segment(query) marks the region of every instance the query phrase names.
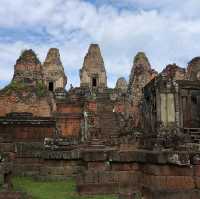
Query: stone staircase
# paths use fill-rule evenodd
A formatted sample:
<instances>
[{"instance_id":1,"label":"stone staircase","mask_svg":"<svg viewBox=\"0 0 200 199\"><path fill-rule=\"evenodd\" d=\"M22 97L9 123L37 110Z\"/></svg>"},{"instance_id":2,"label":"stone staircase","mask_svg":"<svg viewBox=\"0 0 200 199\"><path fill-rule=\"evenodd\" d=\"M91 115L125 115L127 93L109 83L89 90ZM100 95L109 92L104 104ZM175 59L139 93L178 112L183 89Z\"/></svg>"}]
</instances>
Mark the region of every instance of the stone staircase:
<instances>
[{"instance_id":1,"label":"stone staircase","mask_svg":"<svg viewBox=\"0 0 200 199\"><path fill-rule=\"evenodd\" d=\"M120 128L119 127L119 123L117 119L116 113L114 112L113 111L113 105L108 103L105 103L105 100L103 103L99 103L98 108L97 114L98 114L100 129L101 132L100 133L104 139L105 138L107 140L113 140L118 138Z\"/></svg>"},{"instance_id":2,"label":"stone staircase","mask_svg":"<svg viewBox=\"0 0 200 199\"><path fill-rule=\"evenodd\" d=\"M115 113L111 112L103 113L103 111L100 115L99 113L100 123L101 131L102 135L107 136L112 136L110 137L114 136L115 137L119 131L118 124Z\"/></svg>"},{"instance_id":3,"label":"stone staircase","mask_svg":"<svg viewBox=\"0 0 200 199\"><path fill-rule=\"evenodd\" d=\"M98 128L96 128L94 127L90 129L90 137L87 142L87 146L89 146L89 148L93 148L100 149L105 148L105 140L101 135L100 129Z\"/></svg>"}]
</instances>

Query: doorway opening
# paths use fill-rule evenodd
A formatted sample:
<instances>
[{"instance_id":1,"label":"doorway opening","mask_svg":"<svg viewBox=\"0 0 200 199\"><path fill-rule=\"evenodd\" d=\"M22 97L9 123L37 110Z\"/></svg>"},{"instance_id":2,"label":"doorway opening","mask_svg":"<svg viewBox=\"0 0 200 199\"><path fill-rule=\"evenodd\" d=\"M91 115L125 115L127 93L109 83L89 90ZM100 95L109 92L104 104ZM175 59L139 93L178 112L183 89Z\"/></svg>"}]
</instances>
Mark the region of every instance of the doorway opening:
<instances>
[{"instance_id":1,"label":"doorway opening","mask_svg":"<svg viewBox=\"0 0 200 199\"><path fill-rule=\"evenodd\" d=\"M49 82L49 88L48 86L49 90L50 91L54 91L54 86L53 82Z\"/></svg>"},{"instance_id":2,"label":"doorway opening","mask_svg":"<svg viewBox=\"0 0 200 199\"><path fill-rule=\"evenodd\" d=\"M97 80L94 76L92 79L92 87L96 87L97 85Z\"/></svg>"}]
</instances>

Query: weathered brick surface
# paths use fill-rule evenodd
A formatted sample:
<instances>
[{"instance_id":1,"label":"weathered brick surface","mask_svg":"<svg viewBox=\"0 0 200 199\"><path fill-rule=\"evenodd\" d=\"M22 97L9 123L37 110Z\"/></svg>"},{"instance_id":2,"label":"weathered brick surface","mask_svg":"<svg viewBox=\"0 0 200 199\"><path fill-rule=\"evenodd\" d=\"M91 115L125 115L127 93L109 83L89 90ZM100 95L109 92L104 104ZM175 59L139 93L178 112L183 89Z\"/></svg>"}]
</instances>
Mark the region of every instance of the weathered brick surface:
<instances>
[{"instance_id":1,"label":"weathered brick surface","mask_svg":"<svg viewBox=\"0 0 200 199\"><path fill-rule=\"evenodd\" d=\"M129 111L133 116L133 126L136 127L141 127L141 119L142 121L140 106L141 101L143 97L143 90L142 90L145 85L156 76L157 73L153 70L152 70L149 62L147 57L146 56L143 52L139 52L135 57L134 60L133 67L132 67L129 81L128 88L129 93L131 96L132 104L130 107Z\"/></svg>"},{"instance_id":2,"label":"weathered brick surface","mask_svg":"<svg viewBox=\"0 0 200 199\"><path fill-rule=\"evenodd\" d=\"M14 96L0 96L0 116L4 116L9 113L12 112L28 112L33 113L34 116L42 116L47 117L51 115L51 108L48 102L48 99L46 98L35 99L33 98L26 102L20 100L18 97Z\"/></svg>"},{"instance_id":3,"label":"weathered brick surface","mask_svg":"<svg viewBox=\"0 0 200 199\"><path fill-rule=\"evenodd\" d=\"M166 198L173 196L173 193L177 192L177 197L181 196L181 191L186 191L191 192L191 196L196 195L193 191L200 186L200 182L199 177L194 177L194 175L198 175L198 165L194 166L185 164L189 156L187 153L181 153L175 157L179 157L176 163L172 161L173 153L169 152L163 153L144 151L125 151L121 152L117 151L113 152L114 151L107 152L108 157L100 158L102 160L95 160L96 156L102 157L98 154L104 154L105 152L99 150L95 156L91 156L92 152L87 154L87 158L83 158L86 164L91 165L87 167L84 167L88 170L83 170L77 182L78 184L78 190L82 193L94 193L98 192L97 187L102 188L103 192L108 191L102 187L109 184L113 186L116 186L114 190L118 190L118 193L124 193L143 192L143 189L151 190L155 193L164 197L163 193L167 192ZM98 164L102 165L108 161L109 159L110 165L110 170L103 170L106 168L101 168L99 171L94 169ZM158 199L150 194L146 198L149 199L151 195L153 198ZM89 191L89 184L92 187ZM93 163L89 161L94 160ZM183 165L180 164L182 160ZM109 191L106 193L110 193L110 189Z\"/></svg>"},{"instance_id":4,"label":"weathered brick surface","mask_svg":"<svg viewBox=\"0 0 200 199\"><path fill-rule=\"evenodd\" d=\"M185 190L195 189L194 178L190 176L156 176L144 175L143 182L143 186L155 190L180 190L178 191Z\"/></svg>"},{"instance_id":5,"label":"weathered brick surface","mask_svg":"<svg viewBox=\"0 0 200 199\"><path fill-rule=\"evenodd\" d=\"M88 101L87 108L89 112L96 112L97 110L97 105L96 101Z\"/></svg>"},{"instance_id":6,"label":"weathered brick surface","mask_svg":"<svg viewBox=\"0 0 200 199\"><path fill-rule=\"evenodd\" d=\"M84 195L94 195L99 194L97 195L101 194L102 195L107 194L105 195L110 194L118 194L118 184L112 183L108 184L86 184L77 186L77 190L80 194L84 193Z\"/></svg>"},{"instance_id":7,"label":"weathered brick surface","mask_svg":"<svg viewBox=\"0 0 200 199\"><path fill-rule=\"evenodd\" d=\"M136 163L125 163L127 162L121 163L117 162L116 164L116 162L112 162L111 165L112 170L117 171L134 171L134 170L138 171L140 169L138 164Z\"/></svg>"},{"instance_id":8,"label":"weathered brick surface","mask_svg":"<svg viewBox=\"0 0 200 199\"><path fill-rule=\"evenodd\" d=\"M109 162L88 162L87 164L87 168L90 169L103 171L108 170L110 170L110 166Z\"/></svg>"},{"instance_id":9,"label":"weathered brick surface","mask_svg":"<svg viewBox=\"0 0 200 199\"><path fill-rule=\"evenodd\" d=\"M194 165L194 176L200 177L200 165Z\"/></svg>"},{"instance_id":10,"label":"weathered brick surface","mask_svg":"<svg viewBox=\"0 0 200 199\"><path fill-rule=\"evenodd\" d=\"M9 139L13 141L25 141L29 142L34 141L41 141L43 142L45 137L52 137L56 128L53 125L52 127L50 126L48 127L42 126L36 125L38 126L26 126L20 125L16 126L6 125L0 125L0 133L2 137L6 140Z\"/></svg>"},{"instance_id":11,"label":"weathered brick surface","mask_svg":"<svg viewBox=\"0 0 200 199\"><path fill-rule=\"evenodd\" d=\"M81 87L87 87L92 88L93 86L98 88L101 87L101 88L107 86L107 79L106 72L103 59L101 55L101 52L99 47L98 44L91 44L85 57L82 69L80 71L80 83ZM93 79L91 78L96 78L96 85L93 85Z\"/></svg>"},{"instance_id":12,"label":"weathered brick surface","mask_svg":"<svg viewBox=\"0 0 200 199\"><path fill-rule=\"evenodd\" d=\"M0 151L7 152L13 152L14 150L14 144L12 143L0 143Z\"/></svg>"},{"instance_id":13,"label":"weathered brick surface","mask_svg":"<svg viewBox=\"0 0 200 199\"><path fill-rule=\"evenodd\" d=\"M193 167L186 166L184 167L169 165L157 165L145 164L145 165L141 167L142 171L146 174L160 176L193 176Z\"/></svg>"},{"instance_id":14,"label":"weathered brick surface","mask_svg":"<svg viewBox=\"0 0 200 199\"><path fill-rule=\"evenodd\" d=\"M57 106L57 112L62 113L80 113L81 111L81 107L76 105L64 103L58 103Z\"/></svg>"},{"instance_id":15,"label":"weathered brick surface","mask_svg":"<svg viewBox=\"0 0 200 199\"><path fill-rule=\"evenodd\" d=\"M108 153L104 151L92 150L87 150L82 152L82 156L83 160L87 162L88 160L88 162L92 161L96 162L94 161L106 161L108 157Z\"/></svg>"},{"instance_id":16,"label":"weathered brick surface","mask_svg":"<svg viewBox=\"0 0 200 199\"><path fill-rule=\"evenodd\" d=\"M80 116L75 118L73 116L69 117L70 116L66 117L65 116L61 118L58 118L57 120L58 128L60 129L63 137L74 136L78 137L80 135L81 129L81 118Z\"/></svg>"},{"instance_id":17,"label":"weathered brick surface","mask_svg":"<svg viewBox=\"0 0 200 199\"><path fill-rule=\"evenodd\" d=\"M200 191L198 190L193 190L181 191L177 192L179 191L158 191L150 190L146 190L143 195L143 198L146 199L199 199L200 197Z\"/></svg>"},{"instance_id":18,"label":"weathered brick surface","mask_svg":"<svg viewBox=\"0 0 200 199\"><path fill-rule=\"evenodd\" d=\"M200 177L195 177L194 179L196 188L199 189L200 189Z\"/></svg>"}]
</instances>

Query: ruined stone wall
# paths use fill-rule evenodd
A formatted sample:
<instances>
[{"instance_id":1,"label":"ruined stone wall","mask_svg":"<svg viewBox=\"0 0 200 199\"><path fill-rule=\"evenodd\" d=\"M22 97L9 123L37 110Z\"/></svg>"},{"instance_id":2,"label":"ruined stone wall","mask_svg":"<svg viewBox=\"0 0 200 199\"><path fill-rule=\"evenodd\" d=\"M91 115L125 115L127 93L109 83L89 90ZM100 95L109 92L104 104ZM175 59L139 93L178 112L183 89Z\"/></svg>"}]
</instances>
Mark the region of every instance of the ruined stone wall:
<instances>
[{"instance_id":1,"label":"ruined stone wall","mask_svg":"<svg viewBox=\"0 0 200 199\"><path fill-rule=\"evenodd\" d=\"M53 137L55 131L56 125L55 121L53 118L41 117L34 117L29 113L22 113L20 116L20 113L14 114L16 113L11 113L14 115L8 115L5 117L0 117L0 137L2 138L2 142L4 143L9 142L13 143L16 142L41 142L43 143L45 138L48 137Z\"/></svg>"},{"instance_id":2,"label":"ruined stone wall","mask_svg":"<svg viewBox=\"0 0 200 199\"><path fill-rule=\"evenodd\" d=\"M161 73L161 74L166 76L167 79L179 80L183 80L186 79L187 73L186 75L186 71L185 69L180 67L175 64L170 64L166 66Z\"/></svg>"},{"instance_id":3,"label":"ruined stone wall","mask_svg":"<svg viewBox=\"0 0 200 199\"><path fill-rule=\"evenodd\" d=\"M15 67L14 75L12 81L5 88L0 91L0 116L3 116L11 112L29 112L36 116L50 116L52 111L54 107L53 105L54 101L52 95L49 94L44 84L43 73L42 66L35 53L31 50L24 50L16 62Z\"/></svg>"},{"instance_id":4,"label":"ruined stone wall","mask_svg":"<svg viewBox=\"0 0 200 199\"><path fill-rule=\"evenodd\" d=\"M44 145L37 143L15 143L15 158L14 162L15 166L14 175L31 176L41 180L45 180L49 179L60 180L66 179L74 176L80 172L82 166L80 160L80 153L76 149L68 151L57 151L45 149Z\"/></svg>"},{"instance_id":5,"label":"ruined stone wall","mask_svg":"<svg viewBox=\"0 0 200 199\"><path fill-rule=\"evenodd\" d=\"M1 96L0 97L0 116L4 116L9 113L12 112L29 112L33 114L35 116L42 116L47 117L51 115L51 112L52 108L48 102L49 101L47 97L36 99L32 98L25 101L20 99L16 96L12 95L8 96L7 95L3 95Z\"/></svg>"},{"instance_id":6,"label":"ruined stone wall","mask_svg":"<svg viewBox=\"0 0 200 199\"><path fill-rule=\"evenodd\" d=\"M8 126L4 126L0 125L0 134L4 141L8 140L11 141L12 139L13 143L15 141L30 142L32 141L43 142L46 137L53 137L55 129L55 127L43 127L42 125L37 127L35 126L16 126L12 125L12 127Z\"/></svg>"},{"instance_id":7,"label":"ruined stone wall","mask_svg":"<svg viewBox=\"0 0 200 199\"><path fill-rule=\"evenodd\" d=\"M162 199L166 198L175 199L181 198L182 199L194 198L196 199L200 197L199 184L199 162L194 160L192 155L184 152L180 153L173 152L171 153L151 152L145 151L112 151L108 152L104 151L86 151L83 154L82 158L85 163L86 170L78 175L77 184L78 191L82 194L117 194L124 195L127 197L138 193L140 199L141 198L150 199Z\"/></svg>"}]
</instances>

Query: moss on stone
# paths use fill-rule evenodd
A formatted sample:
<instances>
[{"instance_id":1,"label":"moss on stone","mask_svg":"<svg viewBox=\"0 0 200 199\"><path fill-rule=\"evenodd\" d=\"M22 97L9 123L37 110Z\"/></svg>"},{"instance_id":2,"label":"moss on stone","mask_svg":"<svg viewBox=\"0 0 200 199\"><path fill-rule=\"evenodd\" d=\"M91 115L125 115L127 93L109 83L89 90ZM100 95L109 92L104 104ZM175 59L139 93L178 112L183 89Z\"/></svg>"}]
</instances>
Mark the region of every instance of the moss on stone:
<instances>
[{"instance_id":1,"label":"moss on stone","mask_svg":"<svg viewBox=\"0 0 200 199\"><path fill-rule=\"evenodd\" d=\"M43 81L37 81L36 84L36 95L39 97L44 97L46 95L47 91L46 87Z\"/></svg>"},{"instance_id":2,"label":"moss on stone","mask_svg":"<svg viewBox=\"0 0 200 199\"><path fill-rule=\"evenodd\" d=\"M29 85L25 83L22 81L17 81L13 80L11 83L2 90L1 91L2 94L11 95L12 93L16 93L29 92L34 93L39 97L43 97L47 94L47 90L43 81L37 81L35 86L33 85Z\"/></svg>"},{"instance_id":3,"label":"moss on stone","mask_svg":"<svg viewBox=\"0 0 200 199\"><path fill-rule=\"evenodd\" d=\"M17 61L17 63L26 62L24 63L32 62L36 64L41 64L35 52L31 49L28 50L26 49L22 51L20 56Z\"/></svg>"},{"instance_id":4,"label":"moss on stone","mask_svg":"<svg viewBox=\"0 0 200 199\"><path fill-rule=\"evenodd\" d=\"M135 63L142 59L148 62L148 60L144 52L138 52L134 59L134 63Z\"/></svg>"},{"instance_id":5,"label":"moss on stone","mask_svg":"<svg viewBox=\"0 0 200 199\"><path fill-rule=\"evenodd\" d=\"M26 87L24 83L21 81L17 81L13 80L12 82L11 80L11 83L5 87L2 91L3 93L7 94L11 94L13 92L18 92L26 89L24 88Z\"/></svg>"}]
</instances>

